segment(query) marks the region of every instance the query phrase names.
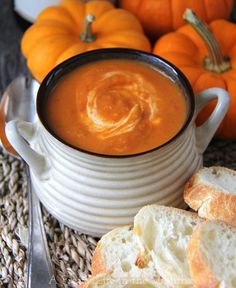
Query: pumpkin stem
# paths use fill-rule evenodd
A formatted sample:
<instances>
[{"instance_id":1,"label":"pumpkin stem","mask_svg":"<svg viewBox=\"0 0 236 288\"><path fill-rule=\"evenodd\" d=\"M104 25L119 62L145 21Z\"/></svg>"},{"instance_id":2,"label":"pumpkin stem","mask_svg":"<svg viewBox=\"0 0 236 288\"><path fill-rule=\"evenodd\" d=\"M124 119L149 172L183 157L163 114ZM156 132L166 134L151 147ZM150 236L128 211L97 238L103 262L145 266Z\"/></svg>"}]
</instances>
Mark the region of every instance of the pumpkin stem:
<instances>
[{"instance_id":1,"label":"pumpkin stem","mask_svg":"<svg viewBox=\"0 0 236 288\"><path fill-rule=\"evenodd\" d=\"M213 34L208 28L206 24L201 21L200 19L191 9L187 8L184 13L184 17L183 15L184 20L188 23L194 28L204 41L207 47L209 55L205 58L205 68L210 71L212 71L216 73L221 73L226 71L230 69L231 67L230 62L228 58L223 56L220 48L218 43Z\"/></svg>"},{"instance_id":2,"label":"pumpkin stem","mask_svg":"<svg viewBox=\"0 0 236 288\"><path fill-rule=\"evenodd\" d=\"M87 14L84 21L84 29L82 33L80 35L81 40L85 42L89 43L93 42L96 38L96 36L92 31L92 23L94 22L95 18L96 17L92 14Z\"/></svg>"}]
</instances>

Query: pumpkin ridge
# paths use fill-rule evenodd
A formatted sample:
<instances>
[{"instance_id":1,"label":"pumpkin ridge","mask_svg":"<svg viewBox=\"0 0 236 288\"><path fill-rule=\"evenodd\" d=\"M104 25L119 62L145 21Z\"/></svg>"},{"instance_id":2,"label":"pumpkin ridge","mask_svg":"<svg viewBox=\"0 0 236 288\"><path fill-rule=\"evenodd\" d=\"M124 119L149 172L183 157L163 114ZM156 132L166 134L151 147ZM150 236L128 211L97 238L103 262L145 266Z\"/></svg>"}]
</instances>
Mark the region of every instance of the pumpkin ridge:
<instances>
[{"instance_id":1,"label":"pumpkin ridge","mask_svg":"<svg viewBox=\"0 0 236 288\"><path fill-rule=\"evenodd\" d=\"M52 33L49 34L45 36L46 35L40 35L42 36L38 38L33 45L36 45L38 41L42 41L39 39L43 39L43 40L49 37L49 38L51 37L58 36L62 36L62 35L74 37L76 38L77 35L72 32L74 31L64 31L60 33L59 34L59 30L58 32Z\"/></svg>"},{"instance_id":2,"label":"pumpkin ridge","mask_svg":"<svg viewBox=\"0 0 236 288\"><path fill-rule=\"evenodd\" d=\"M228 7L228 1L227 0L223 0L223 1L226 7L227 5Z\"/></svg>"},{"instance_id":3,"label":"pumpkin ridge","mask_svg":"<svg viewBox=\"0 0 236 288\"><path fill-rule=\"evenodd\" d=\"M53 62L55 62L58 58L61 53L65 50L70 43L73 43L73 38L72 40L70 36L67 36L67 42L65 39L64 35L62 36L54 36L52 42L52 36L47 37L36 44L32 49L27 60L27 64L31 71L33 71L33 74L37 80L41 82L44 77L42 76L42 72L39 66L43 63L44 65L44 69L48 71L46 72L44 76L53 68L54 68ZM44 46L48 47L49 51L53 51L55 53L51 53L49 58L45 53L38 56L38 59L41 59L36 61L35 55L37 55L38 54L34 52L38 50L40 51ZM66 46L63 49L61 45L62 44ZM40 69L40 73L38 72ZM60 47L60 49L57 48ZM47 44L49 43L50 45Z\"/></svg>"},{"instance_id":4,"label":"pumpkin ridge","mask_svg":"<svg viewBox=\"0 0 236 288\"><path fill-rule=\"evenodd\" d=\"M29 29L32 27L33 28L40 25L48 26L49 29L51 26L55 26L65 29L65 28L70 31L72 32L73 30L71 27L67 26L66 26L59 21L57 20L41 19L43 20L39 20L41 21L35 23L35 25L31 26Z\"/></svg>"},{"instance_id":5,"label":"pumpkin ridge","mask_svg":"<svg viewBox=\"0 0 236 288\"><path fill-rule=\"evenodd\" d=\"M148 43L150 43L147 40L146 36L143 34L139 34L141 33L137 31L132 29L126 29L122 30L116 30L109 34L105 33L107 34L99 34L102 38L105 37L103 38L107 37L112 38L116 36L114 35L128 35L133 34L131 35L138 36L139 38L142 37L140 38L145 38ZM131 39L127 39L131 42L133 42L129 40ZM134 39L133 41L135 41Z\"/></svg>"},{"instance_id":6,"label":"pumpkin ridge","mask_svg":"<svg viewBox=\"0 0 236 288\"><path fill-rule=\"evenodd\" d=\"M229 88L228 86L227 79L224 77L221 78L223 79L227 92ZM230 78L229 76L228 78ZM233 78L233 80L234 80L234 79Z\"/></svg>"},{"instance_id":7,"label":"pumpkin ridge","mask_svg":"<svg viewBox=\"0 0 236 288\"><path fill-rule=\"evenodd\" d=\"M174 32L171 32L161 37L154 47L153 51L155 52L156 48L159 52L164 53L173 51L173 44L174 42L174 46L177 50L177 51L186 52L186 54L190 56L190 55L195 56L199 49L198 49L197 45L193 42L191 38L190 38L185 34L178 31ZM185 50L183 51L182 50L183 48ZM181 44L184 43L184 45Z\"/></svg>"},{"instance_id":8,"label":"pumpkin ridge","mask_svg":"<svg viewBox=\"0 0 236 288\"><path fill-rule=\"evenodd\" d=\"M124 25L125 31L127 28L125 27L129 27L129 29L138 31L139 33L143 33L143 29L141 25L134 15L133 15L127 11L118 8L118 9L109 10L109 11L105 13L95 21L94 26L94 32L103 31L103 32L107 30L108 28L107 33L109 33L121 30L121 26ZM111 24L107 26L107 19L111 19L116 22L114 23L119 23L115 27ZM122 22L128 24L121 24ZM103 21L104 23L105 21L106 25L104 25Z\"/></svg>"},{"instance_id":9,"label":"pumpkin ridge","mask_svg":"<svg viewBox=\"0 0 236 288\"><path fill-rule=\"evenodd\" d=\"M68 11L68 10L63 7L58 5L59 6L52 6L45 9L38 15L36 23L43 20L62 20L62 17L64 17L69 21L71 21L71 25L73 25L77 24L76 23ZM63 25L66 25L69 24L64 21L59 23L63 23ZM57 15L60 14L61 14L62 12L62 15ZM53 19L52 17L51 15L53 15ZM71 28L73 26L70 26L70 27ZM58 16L59 18L56 17Z\"/></svg>"},{"instance_id":10,"label":"pumpkin ridge","mask_svg":"<svg viewBox=\"0 0 236 288\"><path fill-rule=\"evenodd\" d=\"M80 1L76 0L63 0L59 5L66 9L69 14L70 14L74 21L77 25L78 26L78 30L82 30L83 24L83 19L79 16L85 15L85 6L86 4ZM72 5L74 6L76 7L72 7ZM72 9L73 8L75 9Z\"/></svg>"},{"instance_id":11,"label":"pumpkin ridge","mask_svg":"<svg viewBox=\"0 0 236 288\"><path fill-rule=\"evenodd\" d=\"M142 12L142 5L144 1L142 0L136 0L137 4L136 3L136 8L138 6L137 10L138 8L140 13L141 10Z\"/></svg>"},{"instance_id":12,"label":"pumpkin ridge","mask_svg":"<svg viewBox=\"0 0 236 288\"><path fill-rule=\"evenodd\" d=\"M199 63L189 55L185 54L185 53L169 51L170 52L162 53L158 56L162 57L167 60L171 62L176 66L179 67L180 63L179 61L183 59L185 60L184 64L182 62L181 66L181 68L183 64L185 67L195 67L202 68L202 66L198 67ZM187 60L189 61L186 61Z\"/></svg>"},{"instance_id":13,"label":"pumpkin ridge","mask_svg":"<svg viewBox=\"0 0 236 288\"><path fill-rule=\"evenodd\" d=\"M228 79L234 80L235 82L236 78L236 70L235 72L232 68L232 70L226 72L222 74L222 77L227 80Z\"/></svg>"},{"instance_id":14,"label":"pumpkin ridge","mask_svg":"<svg viewBox=\"0 0 236 288\"><path fill-rule=\"evenodd\" d=\"M181 71L183 72L188 79L192 86L193 88L197 82L202 74L204 73L204 69L203 71L202 67L200 67L198 68L202 71L200 71L198 76L196 77L194 81L193 80L191 81L189 80L190 76L190 75L187 74L189 73L184 72L184 69L187 68L191 68L195 70L196 70L196 66L183 66L182 68L181 66Z\"/></svg>"},{"instance_id":15,"label":"pumpkin ridge","mask_svg":"<svg viewBox=\"0 0 236 288\"><path fill-rule=\"evenodd\" d=\"M114 5L107 1L100 1L95 0L91 1L88 1L85 6L85 15L89 14L93 14L97 19L101 17L103 15L109 11L114 9ZM96 4L96 10L94 8ZM97 7L97 6L101 6L99 7Z\"/></svg>"},{"instance_id":16,"label":"pumpkin ridge","mask_svg":"<svg viewBox=\"0 0 236 288\"><path fill-rule=\"evenodd\" d=\"M223 0L227 8L227 10L232 10L233 6L233 2L229 0Z\"/></svg>"},{"instance_id":17,"label":"pumpkin ridge","mask_svg":"<svg viewBox=\"0 0 236 288\"><path fill-rule=\"evenodd\" d=\"M100 41L101 39L102 37L102 39L107 37L111 38L109 37L115 37L115 35L124 34L131 34L131 33L136 35L140 35L141 34L137 31L135 31L131 29L129 30L125 29L123 30L115 30L112 34L112 35L109 33L105 33L102 31L97 33L100 38L96 41ZM144 37L146 38L145 35Z\"/></svg>"},{"instance_id":18,"label":"pumpkin ridge","mask_svg":"<svg viewBox=\"0 0 236 288\"><path fill-rule=\"evenodd\" d=\"M222 51L225 50L224 53L224 55L229 56L231 56L230 55L232 48L234 48L236 44L236 35L235 24L227 21L224 19L218 19L211 22L210 26L209 26L212 32L215 36L221 47ZM226 36L222 33L221 32L219 33L218 31L221 31L222 27L223 27L228 30L230 37Z\"/></svg>"},{"instance_id":19,"label":"pumpkin ridge","mask_svg":"<svg viewBox=\"0 0 236 288\"><path fill-rule=\"evenodd\" d=\"M129 48L133 48L132 44L130 42L130 46L129 43L124 46L124 43L121 41L109 41L105 42L105 44L100 45L100 43L96 44L102 47L103 48L105 48L109 43L109 46L114 47L118 47L123 48L121 47L125 48L123 47Z\"/></svg>"},{"instance_id":20,"label":"pumpkin ridge","mask_svg":"<svg viewBox=\"0 0 236 288\"><path fill-rule=\"evenodd\" d=\"M78 43L76 43L65 49L56 60L56 65L57 65L69 58L74 56L85 51L87 51L87 43L81 41ZM78 50L77 48L78 46Z\"/></svg>"},{"instance_id":21,"label":"pumpkin ridge","mask_svg":"<svg viewBox=\"0 0 236 288\"><path fill-rule=\"evenodd\" d=\"M208 0L203 0L203 4L205 12L206 20L204 21L209 22L210 19L209 18L208 10L207 6L208 8L206 1Z\"/></svg>"},{"instance_id":22,"label":"pumpkin ridge","mask_svg":"<svg viewBox=\"0 0 236 288\"><path fill-rule=\"evenodd\" d=\"M197 76L195 80L195 81L192 82L192 84L194 87L200 78L203 72Z\"/></svg>"},{"instance_id":23,"label":"pumpkin ridge","mask_svg":"<svg viewBox=\"0 0 236 288\"><path fill-rule=\"evenodd\" d=\"M39 23L36 25L34 25L30 27L24 35L21 41L21 46L22 54L27 58L31 50L34 46L38 44L39 40L40 42L42 38L43 39L53 36L50 30L48 30L48 25L40 24ZM67 35L69 31L68 32L68 28L61 26L58 30L53 32L53 35ZM40 30L42 30L41 32L41 36L39 33ZM58 28L58 26L54 26L54 28ZM45 33L46 30L46 35Z\"/></svg>"},{"instance_id":24,"label":"pumpkin ridge","mask_svg":"<svg viewBox=\"0 0 236 288\"><path fill-rule=\"evenodd\" d=\"M173 1L171 1L169 2L170 12L170 20L171 22L170 27L174 27L174 21L173 20L174 14Z\"/></svg>"},{"instance_id":25,"label":"pumpkin ridge","mask_svg":"<svg viewBox=\"0 0 236 288\"><path fill-rule=\"evenodd\" d=\"M144 35L140 35L138 32L130 30L126 31L126 30L122 32L118 31L111 36L109 35L100 35L96 41L97 42L95 43L104 48L108 46L108 42L112 47L121 47L134 48L138 38L138 43L139 41L141 46L142 44L144 49L144 47L151 49L151 46ZM121 37L125 35L125 39L126 37L128 41L124 42L124 39L117 40L116 38L120 35ZM132 38L134 37L135 40L134 41L130 41L131 37Z\"/></svg>"}]
</instances>

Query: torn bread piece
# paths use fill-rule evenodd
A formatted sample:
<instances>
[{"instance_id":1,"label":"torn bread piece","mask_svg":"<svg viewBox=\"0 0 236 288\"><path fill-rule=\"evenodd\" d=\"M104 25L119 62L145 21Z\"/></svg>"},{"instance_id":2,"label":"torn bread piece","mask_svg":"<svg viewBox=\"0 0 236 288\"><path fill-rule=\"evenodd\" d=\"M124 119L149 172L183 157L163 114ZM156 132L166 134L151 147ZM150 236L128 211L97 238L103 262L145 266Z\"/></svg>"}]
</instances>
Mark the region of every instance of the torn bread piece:
<instances>
[{"instance_id":1,"label":"torn bread piece","mask_svg":"<svg viewBox=\"0 0 236 288\"><path fill-rule=\"evenodd\" d=\"M101 275L101 274L91 278L87 281L79 286L79 288L170 288L161 283L147 279L137 278L121 278L115 279L113 278L109 275Z\"/></svg>"},{"instance_id":2,"label":"torn bread piece","mask_svg":"<svg viewBox=\"0 0 236 288\"><path fill-rule=\"evenodd\" d=\"M144 278L156 281L159 280L160 277L155 267L154 263L150 261L146 267L142 267L142 263L140 263L139 259L138 248L133 230L131 226L124 226L115 229L106 234L102 237L98 243L93 255L92 264L92 275L103 274L108 274L115 278Z\"/></svg>"},{"instance_id":3,"label":"torn bread piece","mask_svg":"<svg viewBox=\"0 0 236 288\"><path fill-rule=\"evenodd\" d=\"M184 199L187 204L193 209L198 212L199 216L202 217L213 220L215 219L224 221L236 227L236 171L223 167L214 167L203 168L196 172L187 183L185 187L184 195Z\"/></svg>"},{"instance_id":4,"label":"torn bread piece","mask_svg":"<svg viewBox=\"0 0 236 288\"><path fill-rule=\"evenodd\" d=\"M194 232L188 246L188 258L190 271L195 287L208 288L236 288L236 228L220 221L207 221L200 224Z\"/></svg>"},{"instance_id":5,"label":"torn bread piece","mask_svg":"<svg viewBox=\"0 0 236 288\"><path fill-rule=\"evenodd\" d=\"M192 234L196 228L203 220L195 213L193 213L179 209L165 206L155 205L149 205L142 208L134 218L134 232L136 236L140 251L140 257L147 266L150 261L155 263L156 268L160 275L166 283L172 287L193 287L192 285L187 258L187 246Z\"/></svg>"}]
</instances>

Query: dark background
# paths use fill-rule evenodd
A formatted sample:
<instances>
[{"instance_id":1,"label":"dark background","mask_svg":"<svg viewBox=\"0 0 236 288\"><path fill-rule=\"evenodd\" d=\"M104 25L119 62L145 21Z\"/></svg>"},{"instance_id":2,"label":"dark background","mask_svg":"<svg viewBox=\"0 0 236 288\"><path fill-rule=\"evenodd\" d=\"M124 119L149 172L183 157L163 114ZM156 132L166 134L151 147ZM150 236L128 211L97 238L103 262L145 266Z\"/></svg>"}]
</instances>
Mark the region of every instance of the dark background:
<instances>
[{"instance_id":1,"label":"dark background","mask_svg":"<svg viewBox=\"0 0 236 288\"><path fill-rule=\"evenodd\" d=\"M28 73L26 67L25 60L21 54L20 47L20 42L23 32L18 24L15 19L12 9L12 2L9 0L0 0L1 7L0 10L0 94L2 97L2 94L7 85L16 77L20 75Z\"/></svg>"}]
</instances>

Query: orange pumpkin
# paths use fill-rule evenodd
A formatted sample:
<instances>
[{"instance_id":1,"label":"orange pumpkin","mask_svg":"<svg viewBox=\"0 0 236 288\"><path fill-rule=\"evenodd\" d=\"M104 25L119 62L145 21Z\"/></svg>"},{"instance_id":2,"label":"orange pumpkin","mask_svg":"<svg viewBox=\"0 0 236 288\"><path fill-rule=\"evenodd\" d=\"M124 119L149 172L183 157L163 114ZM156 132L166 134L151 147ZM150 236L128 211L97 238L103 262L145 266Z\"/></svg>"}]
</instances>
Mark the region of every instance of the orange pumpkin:
<instances>
[{"instance_id":1,"label":"orange pumpkin","mask_svg":"<svg viewBox=\"0 0 236 288\"><path fill-rule=\"evenodd\" d=\"M233 0L120 0L120 6L125 9L131 12L138 17L147 35L155 40L159 36L171 31L175 30L184 24L182 16L186 8L191 8L198 14L200 18L204 20L208 23L215 19L222 18L228 18L232 11L233 4Z\"/></svg>"},{"instance_id":2,"label":"orange pumpkin","mask_svg":"<svg viewBox=\"0 0 236 288\"><path fill-rule=\"evenodd\" d=\"M58 64L67 59L75 55L86 51L100 48L115 47L121 47L134 48L147 51L152 50L149 41L143 33L142 27L137 18L127 11L122 9L117 9L109 1L91 1L84 3L78 0L64 0L57 6L53 6L45 9L38 17L35 23L27 30L23 36L21 46L23 54L27 60L28 68L36 79L41 82L48 72Z\"/></svg>"},{"instance_id":3,"label":"orange pumpkin","mask_svg":"<svg viewBox=\"0 0 236 288\"><path fill-rule=\"evenodd\" d=\"M228 112L221 125L217 134L219 138L226 139L236 139L236 25L226 20L220 19L214 21L209 24L209 28L204 24L200 20L191 10L187 9L185 16L186 20L192 25L186 25L174 32L169 33L161 37L154 46L153 53L158 55L171 62L179 68L186 75L190 82L195 93L197 93L205 89L213 87L225 88L230 94L230 106ZM197 120L197 124L203 123L208 117L215 106L213 101L201 112Z\"/></svg>"}]
</instances>

